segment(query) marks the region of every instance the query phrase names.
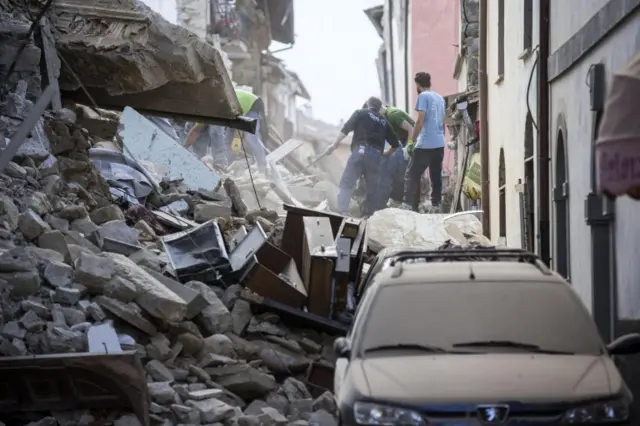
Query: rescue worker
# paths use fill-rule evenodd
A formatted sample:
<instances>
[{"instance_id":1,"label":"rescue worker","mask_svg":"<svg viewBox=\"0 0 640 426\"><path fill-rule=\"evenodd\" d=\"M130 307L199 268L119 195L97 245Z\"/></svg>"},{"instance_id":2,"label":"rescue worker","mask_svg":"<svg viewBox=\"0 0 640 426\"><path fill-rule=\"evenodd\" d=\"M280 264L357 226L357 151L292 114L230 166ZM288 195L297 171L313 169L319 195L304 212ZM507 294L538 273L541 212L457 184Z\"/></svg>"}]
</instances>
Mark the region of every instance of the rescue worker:
<instances>
[{"instance_id":1,"label":"rescue worker","mask_svg":"<svg viewBox=\"0 0 640 426\"><path fill-rule=\"evenodd\" d=\"M404 192L404 181L409 158L405 148L408 143L413 144L408 138L412 133L415 122L406 112L399 108L387 105L383 105L380 112L388 121L397 137L403 149L399 149L392 154L386 161L386 166L385 177L381 182L381 209L389 205L389 207L401 207L403 202Z\"/></svg>"},{"instance_id":2,"label":"rescue worker","mask_svg":"<svg viewBox=\"0 0 640 426\"><path fill-rule=\"evenodd\" d=\"M249 150L254 157L260 171L266 172L266 160L267 152L262 140L263 135L262 132L266 131L266 123L264 123L264 104L261 98L250 92L236 88L235 92L241 108L243 116L257 120L256 130L255 135L244 131L244 142L245 148ZM234 139L241 143L236 129L226 128L223 141L226 151L230 151L235 142ZM206 128L206 125L196 125L189 134L185 143L185 147L188 147L196 141ZM216 126L210 126L215 129Z\"/></svg>"},{"instance_id":3,"label":"rescue worker","mask_svg":"<svg viewBox=\"0 0 640 426\"><path fill-rule=\"evenodd\" d=\"M414 80L418 94L415 110L419 113L412 134L412 136L407 145L407 151L410 155L410 159L405 176L404 197L403 207L417 212L419 207L419 199L417 195L423 173L428 169L431 186L431 213L439 213L442 193L442 176L445 139L444 134L445 102L443 97L431 90L431 77L429 73L420 72L415 75Z\"/></svg>"},{"instance_id":4,"label":"rescue worker","mask_svg":"<svg viewBox=\"0 0 640 426\"><path fill-rule=\"evenodd\" d=\"M265 120L265 110L264 103L260 97L250 92L236 88L235 92L241 107L243 115L249 118L255 118L257 122L255 134L244 132L244 137L245 147L249 149L255 158L258 168L261 172L265 173L267 164L266 160L267 152L262 139L267 137L267 128ZM225 136L227 146L231 146L234 141L237 131L228 128Z\"/></svg>"},{"instance_id":5,"label":"rescue worker","mask_svg":"<svg viewBox=\"0 0 640 426\"><path fill-rule=\"evenodd\" d=\"M350 201L354 190L360 177L364 177L366 189L363 212L363 216L369 216L379 209L380 203L380 192L379 183L384 171L384 160L397 150L400 144L391 126L386 119L379 112L382 105L381 100L372 96L367 102L367 108L356 110L345 124L335 141L326 151L327 155L333 152L349 133L353 132L351 147L351 154L348 160L339 185L338 205L339 213L347 215ZM385 151L385 141L389 142L390 148Z\"/></svg>"}]
</instances>

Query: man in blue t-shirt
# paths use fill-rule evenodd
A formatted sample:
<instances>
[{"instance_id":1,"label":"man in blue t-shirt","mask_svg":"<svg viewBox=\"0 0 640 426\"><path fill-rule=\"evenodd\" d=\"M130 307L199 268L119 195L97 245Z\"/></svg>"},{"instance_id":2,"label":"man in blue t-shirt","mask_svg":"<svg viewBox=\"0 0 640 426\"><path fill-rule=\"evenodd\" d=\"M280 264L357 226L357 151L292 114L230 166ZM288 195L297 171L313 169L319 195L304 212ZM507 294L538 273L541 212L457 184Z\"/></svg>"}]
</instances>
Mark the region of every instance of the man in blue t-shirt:
<instances>
[{"instance_id":1,"label":"man in blue t-shirt","mask_svg":"<svg viewBox=\"0 0 640 426\"><path fill-rule=\"evenodd\" d=\"M432 213L440 212L440 206L442 194L442 175L445 139L444 134L445 106L444 98L431 90L431 77L429 73L420 72L415 75L414 80L417 86L418 96L415 109L418 113L412 136L407 146L407 150L411 158L405 175L404 198L403 207L417 211L419 206L419 199L417 195L422 175L428 168L431 185L431 191Z\"/></svg>"}]
</instances>

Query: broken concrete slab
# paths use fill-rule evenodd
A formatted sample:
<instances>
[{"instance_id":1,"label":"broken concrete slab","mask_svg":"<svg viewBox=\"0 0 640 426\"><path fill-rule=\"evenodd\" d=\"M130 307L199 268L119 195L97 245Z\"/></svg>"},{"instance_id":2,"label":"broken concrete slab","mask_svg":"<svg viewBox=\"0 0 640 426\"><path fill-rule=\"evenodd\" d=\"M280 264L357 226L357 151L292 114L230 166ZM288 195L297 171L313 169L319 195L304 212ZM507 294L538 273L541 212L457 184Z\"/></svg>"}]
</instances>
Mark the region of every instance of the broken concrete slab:
<instances>
[{"instance_id":1,"label":"broken concrete slab","mask_svg":"<svg viewBox=\"0 0 640 426\"><path fill-rule=\"evenodd\" d=\"M205 332L207 337L216 334L222 334L233 330L233 319L230 312L214 291L205 284L197 281L191 281L185 284L187 287L196 291L201 294L209 305L195 318L195 321L201 328Z\"/></svg>"},{"instance_id":2,"label":"broken concrete slab","mask_svg":"<svg viewBox=\"0 0 640 426\"><path fill-rule=\"evenodd\" d=\"M128 105L170 115L234 119L242 113L230 79L219 51L212 45L183 28L169 23L142 3L134 0L121 0L116 7L99 0L68 0L63 3L54 5L53 23L60 34L57 40L58 51L67 61L73 69L83 69L83 82L97 103L122 108ZM63 68L60 84L62 91L77 91L80 97L80 86Z\"/></svg>"},{"instance_id":3,"label":"broken concrete slab","mask_svg":"<svg viewBox=\"0 0 640 426\"><path fill-rule=\"evenodd\" d=\"M141 249L132 254L127 257L134 262L139 266L160 272L167 263L165 258L147 249Z\"/></svg>"},{"instance_id":4,"label":"broken concrete slab","mask_svg":"<svg viewBox=\"0 0 640 426\"><path fill-rule=\"evenodd\" d=\"M29 209L20 215L18 225L20 230L25 237L30 240L33 240L37 238L42 234L50 230L49 225L34 211Z\"/></svg>"},{"instance_id":5,"label":"broken concrete slab","mask_svg":"<svg viewBox=\"0 0 640 426\"><path fill-rule=\"evenodd\" d=\"M378 211L367 220L367 232L369 248L376 253L386 247L398 247L436 249L450 237L444 228L442 222L447 215L441 214L422 214L407 210L394 208L389 208Z\"/></svg>"},{"instance_id":6,"label":"broken concrete slab","mask_svg":"<svg viewBox=\"0 0 640 426\"><path fill-rule=\"evenodd\" d=\"M92 212L90 214L91 221L97 225L101 225L108 222L113 221L120 221L125 220L124 214L120 208L117 205L113 204L95 210Z\"/></svg>"},{"instance_id":7,"label":"broken concrete slab","mask_svg":"<svg viewBox=\"0 0 640 426\"><path fill-rule=\"evenodd\" d=\"M183 321L187 312L187 304L183 300L164 285L132 261L125 256L113 253L106 253L103 255L112 259L115 267L116 274L132 282L136 287L138 293L135 300L138 305L148 313L154 317L170 321Z\"/></svg>"},{"instance_id":8,"label":"broken concrete slab","mask_svg":"<svg viewBox=\"0 0 640 426\"><path fill-rule=\"evenodd\" d=\"M155 335L157 331L156 327L142 316L138 305L131 303L124 303L114 299L104 296L98 296L95 300L103 309L150 335Z\"/></svg>"},{"instance_id":9,"label":"broken concrete slab","mask_svg":"<svg viewBox=\"0 0 640 426\"><path fill-rule=\"evenodd\" d=\"M89 292L96 294L102 294L106 285L113 277L115 273L115 265L113 260L108 257L84 253L80 253L79 257L75 261L76 280L88 288Z\"/></svg>"},{"instance_id":10,"label":"broken concrete slab","mask_svg":"<svg viewBox=\"0 0 640 426\"><path fill-rule=\"evenodd\" d=\"M138 245L139 230L128 226L125 220L112 220L101 225L98 230L99 237L93 236L96 240L94 243L101 238L107 238L131 245Z\"/></svg>"},{"instance_id":11,"label":"broken concrete slab","mask_svg":"<svg viewBox=\"0 0 640 426\"><path fill-rule=\"evenodd\" d=\"M244 399L260 398L277 387L276 381L273 376L266 374L254 368L247 364L237 364L220 367L204 369L215 382Z\"/></svg>"},{"instance_id":12,"label":"broken concrete slab","mask_svg":"<svg viewBox=\"0 0 640 426\"><path fill-rule=\"evenodd\" d=\"M71 257L68 246L65 236L62 232L57 230L43 232L38 238L38 245L43 249L47 249L55 251L62 255L65 261L71 263Z\"/></svg>"},{"instance_id":13,"label":"broken concrete slab","mask_svg":"<svg viewBox=\"0 0 640 426\"><path fill-rule=\"evenodd\" d=\"M127 149L136 160L142 163L147 162L163 166L167 173L162 177L172 180L183 179L185 185L194 191L200 189L215 190L220 179L218 175L210 169L193 154L161 130L153 123L133 109L128 107L123 110L120 120L120 128L119 135Z\"/></svg>"},{"instance_id":14,"label":"broken concrete slab","mask_svg":"<svg viewBox=\"0 0 640 426\"><path fill-rule=\"evenodd\" d=\"M227 218L232 216L231 202L206 202L208 203L199 204L195 206L194 211L194 221L198 223L204 223L210 220L220 218Z\"/></svg>"},{"instance_id":15,"label":"broken concrete slab","mask_svg":"<svg viewBox=\"0 0 640 426\"><path fill-rule=\"evenodd\" d=\"M158 272L146 267L143 267L144 270L178 296L186 303L187 307L185 318L189 320L193 318L204 310L209 304L205 298L197 291L178 282Z\"/></svg>"}]
</instances>

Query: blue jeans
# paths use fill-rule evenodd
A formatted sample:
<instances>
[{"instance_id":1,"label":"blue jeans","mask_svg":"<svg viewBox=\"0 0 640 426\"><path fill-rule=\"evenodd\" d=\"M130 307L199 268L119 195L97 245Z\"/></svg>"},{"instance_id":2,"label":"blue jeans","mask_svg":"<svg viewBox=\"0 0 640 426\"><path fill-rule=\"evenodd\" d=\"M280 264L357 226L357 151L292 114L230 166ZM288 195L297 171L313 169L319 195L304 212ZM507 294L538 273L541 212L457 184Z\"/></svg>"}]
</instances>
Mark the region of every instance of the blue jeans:
<instances>
[{"instance_id":1,"label":"blue jeans","mask_svg":"<svg viewBox=\"0 0 640 426\"><path fill-rule=\"evenodd\" d=\"M266 159L267 153L264 145L260 138L260 128L261 120L259 114L253 111L248 112L245 117L257 119L256 133L252 134L248 132L244 132L243 140L245 144L245 148L251 152L255 158L259 169L263 170L266 169ZM225 145L230 149L236 130L227 127L225 137Z\"/></svg>"},{"instance_id":2,"label":"blue jeans","mask_svg":"<svg viewBox=\"0 0 640 426\"><path fill-rule=\"evenodd\" d=\"M349 203L357 183L362 175L365 181L366 191L364 203L364 215L372 215L375 211L379 210L380 198L380 189L379 185L381 175L384 170L384 163L385 159L381 152L373 148L360 146L355 148L348 160L340 182L340 189L338 197L338 203L339 213L344 215L348 214Z\"/></svg>"},{"instance_id":3,"label":"blue jeans","mask_svg":"<svg viewBox=\"0 0 640 426\"><path fill-rule=\"evenodd\" d=\"M404 180L408 162L404 157L403 150L399 148L389 157L385 159L385 171L380 183L381 198L380 203L380 209L385 208L389 199L402 203L404 194Z\"/></svg>"}]
</instances>

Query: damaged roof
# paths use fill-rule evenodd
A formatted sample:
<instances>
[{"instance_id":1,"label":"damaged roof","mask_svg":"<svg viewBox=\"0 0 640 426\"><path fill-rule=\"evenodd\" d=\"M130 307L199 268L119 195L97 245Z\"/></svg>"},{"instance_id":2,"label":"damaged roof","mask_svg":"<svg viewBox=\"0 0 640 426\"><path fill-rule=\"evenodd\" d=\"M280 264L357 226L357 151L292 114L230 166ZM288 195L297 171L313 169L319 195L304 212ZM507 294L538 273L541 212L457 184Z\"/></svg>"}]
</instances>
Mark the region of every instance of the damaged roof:
<instances>
[{"instance_id":1,"label":"damaged roof","mask_svg":"<svg viewBox=\"0 0 640 426\"><path fill-rule=\"evenodd\" d=\"M311 100L311 96L297 73L289 70L288 71L291 76L296 82L298 87L297 94L304 99L309 100Z\"/></svg>"},{"instance_id":2,"label":"damaged roof","mask_svg":"<svg viewBox=\"0 0 640 426\"><path fill-rule=\"evenodd\" d=\"M101 107L123 110L127 105L143 113L196 121L212 122L251 131L251 120L240 118L241 110L231 81L220 54L217 49L183 28L170 23L138 0L64 0L53 3L51 18L56 31L56 44L59 53L79 77L91 96ZM63 65L60 80L61 90L65 96L86 104L87 95L67 67Z\"/></svg>"}]
</instances>

